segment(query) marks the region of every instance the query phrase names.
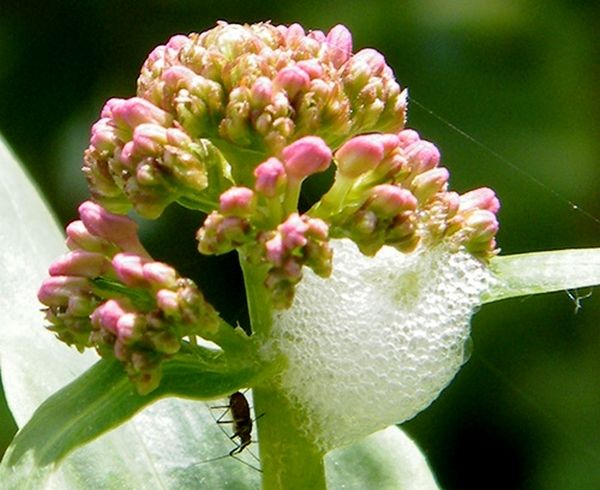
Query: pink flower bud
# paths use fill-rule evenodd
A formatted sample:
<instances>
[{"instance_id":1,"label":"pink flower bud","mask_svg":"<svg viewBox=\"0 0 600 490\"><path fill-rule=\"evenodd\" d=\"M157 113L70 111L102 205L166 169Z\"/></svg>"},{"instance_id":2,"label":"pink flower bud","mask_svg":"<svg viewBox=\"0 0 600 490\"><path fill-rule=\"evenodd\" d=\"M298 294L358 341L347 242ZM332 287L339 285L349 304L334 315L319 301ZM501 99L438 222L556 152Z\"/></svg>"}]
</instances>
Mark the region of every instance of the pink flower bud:
<instances>
[{"instance_id":1,"label":"pink flower bud","mask_svg":"<svg viewBox=\"0 0 600 490\"><path fill-rule=\"evenodd\" d=\"M494 237L497 232L499 227L496 215L488 210L481 209L473 212L466 216L464 223L465 227L472 230L472 237L478 242L487 241Z\"/></svg>"},{"instance_id":2,"label":"pink flower bud","mask_svg":"<svg viewBox=\"0 0 600 490\"><path fill-rule=\"evenodd\" d=\"M147 123L155 123L166 127L170 125L172 120L172 116L147 100L138 97L134 97L129 99L122 99L112 103L111 108L112 117L116 124L122 127L134 128L140 124Z\"/></svg>"},{"instance_id":3,"label":"pink flower bud","mask_svg":"<svg viewBox=\"0 0 600 490\"><path fill-rule=\"evenodd\" d=\"M179 302L177 292L166 289L162 289L156 293L157 306L167 315L172 316L177 316L179 313Z\"/></svg>"},{"instance_id":4,"label":"pink flower bud","mask_svg":"<svg viewBox=\"0 0 600 490\"><path fill-rule=\"evenodd\" d=\"M181 130L177 128L168 128L166 132L166 141L168 145L176 146L181 148L193 142L188 134Z\"/></svg>"},{"instance_id":5,"label":"pink flower bud","mask_svg":"<svg viewBox=\"0 0 600 490\"><path fill-rule=\"evenodd\" d=\"M414 143L406 149L406 155L413 170L415 172L421 173L434 168L440 163L440 153L436 146L427 141L421 140Z\"/></svg>"},{"instance_id":6,"label":"pink flower bud","mask_svg":"<svg viewBox=\"0 0 600 490\"><path fill-rule=\"evenodd\" d=\"M176 287L177 275L176 271L171 267L166 264L159 262L148 262L143 265L143 278L155 288L172 288Z\"/></svg>"},{"instance_id":7,"label":"pink flower bud","mask_svg":"<svg viewBox=\"0 0 600 490\"><path fill-rule=\"evenodd\" d=\"M466 212L473 209L481 209L486 210L492 213L497 213L500 207L500 204L493 190L483 187L485 188L479 188L468 192L460 196L460 212Z\"/></svg>"},{"instance_id":8,"label":"pink flower bud","mask_svg":"<svg viewBox=\"0 0 600 490\"><path fill-rule=\"evenodd\" d=\"M406 129L398 132L399 143L401 147L405 148L414 143L420 141L420 137L418 133L411 129Z\"/></svg>"},{"instance_id":9,"label":"pink flower bud","mask_svg":"<svg viewBox=\"0 0 600 490\"><path fill-rule=\"evenodd\" d=\"M447 169L442 167L434 168L418 175L413 179L412 184L413 193L420 202L425 202L436 194L444 189L449 178L449 173Z\"/></svg>"},{"instance_id":10,"label":"pink flower bud","mask_svg":"<svg viewBox=\"0 0 600 490\"><path fill-rule=\"evenodd\" d=\"M256 79L251 89L251 100L254 106L263 107L271 102L273 85L270 79L264 76Z\"/></svg>"},{"instance_id":11,"label":"pink flower bud","mask_svg":"<svg viewBox=\"0 0 600 490\"><path fill-rule=\"evenodd\" d=\"M38 292L38 300L47 306L63 306L67 305L69 299L73 296L88 292L90 288L90 283L88 279L83 277L67 276L53 276L44 280Z\"/></svg>"},{"instance_id":12,"label":"pink flower bud","mask_svg":"<svg viewBox=\"0 0 600 490\"><path fill-rule=\"evenodd\" d=\"M116 134L114 126L110 124L110 118L101 118L92 126L90 144L99 151L113 151L119 143L119 139Z\"/></svg>"},{"instance_id":13,"label":"pink flower bud","mask_svg":"<svg viewBox=\"0 0 600 490\"><path fill-rule=\"evenodd\" d=\"M123 146L119 154L119 161L129 170L134 170L136 165L135 150L135 146L133 141L129 141Z\"/></svg>"},{"instance_id":14,"label":"pink flower bud","mask_svg":"<svg viewBox=\"0 0 600 490\"><path fill-rule=\"evenodd\" d=\"M308 225L308 234L315 238L322 240L327 240L329 231L329 226L323 220L316 218L310 218L307 223Z\"/></svg>"},{"instance_id":15,"label":"pink flower bud","mask_svg":"<svg viewBox=\"0 0 600 490\"><path fill-rule=\"evenodd\" d=\"M127 286L132 287L143 287L147 286L147 282L144 276L144 266L148 260L134 254L124 253L119 253L113 257L112 264L116 274L120 281Z\"/></svg>"},{"instance_id":16,"label":"pink flower bud","mask_svg":"<svg viewBox=\"0 0 600 490\"><path fill-rule=\"evenodd\" d=\"M295 65L291 66L287 66L278 72L274 79L273 83L275 88L285 90L288 96L288 99L292 100L299 92L306 91L310 84L310 79L308 74L298 66Z\"/></svg>"},{"instance_id":17,"label":"pink flower bud","mask_svg":"<svg viewBox=\"0 0 600 490\"><path fill-rule=\"evenodd\" d=\"M162 153L163 147L167 142L167 131L164 127L154 124L141 124L135 128L133 136L133 141L135 149L135 153L141 155L158 155Z\"/></svg>"},{"instance_id":18,"label":"pink flower bud","mask_svg":"<svg viewBox=\"0 0 600 490\"><path fill-rule=\"evenodd\" d=\"M99 252L106 251L107 248L110 248L110 244L105 240L90 233L81 220L76 220L67 225L66 230L67 238L66 242L68 249L75 250L81 249L93 252Z\"/></svg>"},{"instance_id":19,"label":"pink flower bud","mask_svg":"<svg viewBox=\"0 0 600 490\"><path fill-rule=\"evenodd\" d=\"M366 64L369 68L371 76L377 76L381 74L386 66L385 59L382 54L375 50L371 48L365 48L356 53L352 58L354 63L362 63Z\"/></svg>"},{"instance_id":20,"label":"pink flower bud","mask_svg":"<svg viewBox=\"0 0 600 490\"><path fill-rule=\"evenodd\" d=\"M256 207L256 202L253 190L243 187L231 187L220 195L219 200L221 213L226 216L246 217L252 214Z\"/></svg>"},{"instance_id":21,"label":"pink flower bud","mask_svg":"<svg viewBox=\"0 0 600 490\"><path fill-rule=\"evenodd\" d=\"M326 36L323 31L319 30L314 30L309 32L307 37L316 41L320 43L321 44L325 42L326 42Z\"/></svg>"},{"instance_id":22,"label":"pink flower bud","mask_svg":"<svg viewBox=\"0 0 600 490\"><path fill-rule=\"evenodd\" d=\"M369 201L369 209L376 213L378 216L390 218L403 212L416 209L418 202L411 192L396 185L383 184L374 187L371 192L371 197Z\"/></svg>"},{"instance_id":23,"label":"pink flower bud","mask_svg":"<svg viewBox=\"0 0 600 490\"><path fill-rule=\"evenodd\" d=\"M265 243L266 253L266 257L268 261L275 265L281 265L283 258L285 250L283 245L281 235L277 234L272 238Z\"/></svg>"},{"instance_id":24,"label":"pink flower bud","mask_svg":"<svg viewBox=\"0 0 600 490\"><path fill-rule=\"evenodd\" d=\"M185 46L191 44L191 41L189 37L181 34L178 34L171 37L166 43L165 47L170 50L176 50L178 51Z\"/></svg>"},{"instance_id":25,"label":"pink flower bud","mask_svg":"<svg viewBox=\"0 0 600 490\"><path fill-rule=\"evenodd\" d=\"M99 306L92 314L90 318L93 325L99 328L105 329L114 334L117 335L118 332L117 325L119 318L126 313L126 312L117 301L111 299Z\"/></svg>"},{"instance_id":26,"label":"pink flower bud","mask_svg":"<svg viewBox=\"0 0 600 490\"><path fill-rule=\"evenodd\" d=\"M255 188L257 192L269 198L272 198L282 191L286 182L285 166L276 158L272 157L257 166L254 172L255 179Z\"/></svg>"},{"instance_id":27,"label":"pink flower bud","mask_svg":"<svg viewBox=\"0 0 600 490\"><path fill-rule=\"evenodd\" d=\"M176 65L168 68L161 74L161 79L165 84L165 88L169 91L175 92L184 87L189 88L193 83L194 78L198 75L193 70L181 65Z\"/></svg>"},{"instance_id":28,"label":"pink flower bud","mask_svg":"<svg viewBox=\"0 0 600 490\"><path fill-rule=\"evenodd\" d=\"M332 156L331 150L321 138L313 136L306 136L285 147L282 152L282 156L286 171L288 176L297 180L301 180L308 176L325 170L329 167Z\"/></svg>"},{"instance_id":29,"label":"pink flower bud","mask_svg":"<svg viewBox=\"0 0 600 490\"><path fill-rule=\"evenodd\" d=\"M142 252L143 248L137 237L137 224L132 220L126 216L116 215L107 211L99 205L91 201L86 201L79 206L79 213L82 221L88 231L97 236L115 244L124 251L134 251L138 253Z\"/></svg>"},{"instance_id":30,"label":"pink flower bud","mask_svg":"<svg viewBox=\"0 0 600 490\"><path fill-rule=\"evenodd\" d=\"M381 141L380 135L373 134L371 135L363 135L352 138L345 143L335 154L336 162L340 173L346 177L351 178L355 178L368 171L373 169L380 163L383 158L384 152L384 147Z\"/></svg>"},{"instance_id":31,"label":"pink flower bud","mask_svg":"<svg viewBox=\"0 0 600 490\"><path fill-rule=\"evenodd\" d=\"M318 60L314 59L307 60L302 60L297 62L296 66L302 70L308 75L311 80L317 78L321 77L323 74L323 69L321 64Z\"/></svg>"},{"instance_id":32,"label":"pink flower bud","mask_svg":"<svg viewBox=\"0 0 600 490\"><path fill-rule=\"evenodd\" d=\"M381 144L383 145L384 157L388 155L392 151L398 147L400 143L400 139L397 134L389 133L385 133L377 135Z\"/></svg>"},{"instance_id":33,"label":"pink flower bud","mask_svg":"<svg viewBox=\"0 0 600 490\"><path fill-rule=\"evenodd\" d=\"M113 119L112 118L113 109L121 103L124 99L116 98L112 98L108 100L107 100L103 107L101 111L101 118L109 120Z\"/></svg>"},{"instance_id":34,"label":"pink flower bud","mask_svg":"<svg viewBox=\"0 0 600 490\"><path fill-rule=\"evenodd\" d=\"M308 224L303 221L297 213L293 213L288 217L286 221L279 225L278 230L282 237L282 242L285 249L290 250L295 248L304 246L307 242L306 234L309 228Z\"/></svg>"},{"instance_id":35,"label":"pink flower bud","mask_svg":"<svg viewBox=\"0 0 600 490\"><path fill-rule=\"evenodd\" d=\"M326 39L328 46L327 54L329 59L336 68L338 68L346 62L352 53L352 36L349 30L345 26L338 24L329 31Z\"/></svg>"},{"instance_id":36,"label":"pink flower bud","mask_svg":"<svg viewBox=\"0 0 600 490\"><path fill-rule=\"evenodd\" d=\"M75 276L93 278L100 276L106 271L108 264L104 255L97 253L90 252L82 250L76 250L66 254L59 258L50 266L49 270L50 276Z\"/></svg>"},{"instance_id":37,"label":"pink flower bud","mask_svg":"<svg viewBox=\"0 0 600 490\"><path fill-rule=\"evenodd\" d=\"M141 315L130 312L126 312L117 320L116 327L116 333L120 342L126 343L130 343L135 340L137 330L138 332L144 325L144 321Z\"/></svg>"},{"instance_id":38,"label":"pink flower bud","mask_svg":"<svg viewBox=\"0 0 600 490\"><path fill-rule=\"evenodd\" d=\"M301 40L305 36L305 32L303 27L299 23L294 23L287 27L284 33L285 40L288 46L293 45Z\"/></svg>"}]
</instances>

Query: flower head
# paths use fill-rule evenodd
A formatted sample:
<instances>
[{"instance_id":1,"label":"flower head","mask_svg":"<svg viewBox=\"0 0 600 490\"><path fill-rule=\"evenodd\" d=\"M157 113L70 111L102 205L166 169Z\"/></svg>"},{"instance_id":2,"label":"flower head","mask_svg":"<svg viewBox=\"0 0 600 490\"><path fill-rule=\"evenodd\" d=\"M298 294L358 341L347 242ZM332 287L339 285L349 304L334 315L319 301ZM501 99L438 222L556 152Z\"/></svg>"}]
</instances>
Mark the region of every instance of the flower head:
<instances>
[{"instance_id":1,"label":"flower head","mask_svg":"<svg viewBox=\"0 0 600 490\"><path fill-rule=\"evenodd\" d=\"M82 350L92 346L104 357L114 357L123 362L128 373L141 393L152 391L160 382L160 364L180 350L183 338L197 335L209 338L218 330L219 316L206 301L193 282L180 276L170 266L153 260L137 239L136 224L128 217L111 214L98 205L88 201L79 206L81 221L72 222L67 228L70 252L57 260L49 269L50 277L44 281L38 293L39 300L47 306L46 316L51 328L61 340Z\"/></svg>"},{"instance_id":2,"label":"flower head","mask_svg":"<svg viewBox=\"0 0 600 490\"><path fill-rule=\"evenodd\" d=\"M373 50L364 50L353 56L351 35L344 26L336 26L326 35L317 31L306 33L298 24L287 27L268 24L234 25L221 22L213 29L203 33L175 37L152 52L145 63L138 81L137 96L130 99L112 99L105 105L99 121L94 125L89 148L86 152L84 169L94 198L113 211L122 212L132 206L145 217L157 217L169 203L178 201L208 212L215 209L218 195L233 183L249 187L256 164L271 157L283 156L292 174L318 171L326 162L314 161L315 168L289 154L298 152L293 142L304 140L303 153L312 138L321 138L322 149L336 146L355 133L402 129L407 100L382 56Z\"/></svg>"},{"instance_id":3,"label":"flower head","mask_svg":"<svg viewBox=\"0 0 600 490\"><path fill-rule=\"evenodd\" d=\"M324 451L414 415L437 396L460 366L470 316L491 280L485 265L496 252L498 200L492 190L483 187L460 195L450 189L450 173L435 145L404 126L407 98L381 53L369 48L354 52L351 34L344 26L307 33L300 25L276 26L266 23L239 25L222 22L205 33L176 36L150 54L142 68L135 98L108 100L93 130L83 166L94 201L80 207L81 220L69 225L67 242L71 251L53 265L39 293L52 329L60 339L81 349L91 347L122 362L141 393L155 388L160 380L160 365L200 337L213 341L224 331L221 320L192 281L150 256L139 242L134 222L122 215L132 207L143 217L157 218L173 202L204 212L196 237L201 254L222 254L237 250L246 275L251 315L263 308L253 326L259 334L249 340L266 359L284 358L272 386L299 407L304 435ZM302 188L320 180L322 194L303 201ZM353 413L340 423L338 415L349 394L353 397ZM322 400L327 389L334 400Z\"/></svg>"}]
</instances>

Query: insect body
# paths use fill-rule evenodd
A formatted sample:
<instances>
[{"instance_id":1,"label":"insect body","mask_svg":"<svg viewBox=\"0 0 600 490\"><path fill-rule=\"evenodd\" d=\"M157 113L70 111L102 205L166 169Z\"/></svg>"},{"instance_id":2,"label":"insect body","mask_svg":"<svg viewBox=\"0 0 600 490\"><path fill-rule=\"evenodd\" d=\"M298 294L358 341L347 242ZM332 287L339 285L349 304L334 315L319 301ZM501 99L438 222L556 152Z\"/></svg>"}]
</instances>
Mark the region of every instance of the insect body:
<instances>
[{"instance_id":1,"label":"insect body","mask_svg":"<svg viewBox=\"0 0 600 490\"><path fill-rule=\"evenodd\" d=\"M232 420L224 420L218 419L216 422L220 424L229 423L233 424L233 434L229 437L233 440L237 437L239 441L238 445L230 451L229 456L241 453L244 449L250 445L252 441L251 436L253 425L253 421L251 417L249 404L244 394L238 391L229 396L229 404L222 408L227 408L231 416Z\"/></svg>"},{"instance_id":2,"label":"insect body","mask_svg":"<svg viewBox=\"0 0 600 490\"><path fill-rule=\"evenodd\" d=\"M250 407L248 401L242 392L236 392L229 396L228 405L209 407L212 409L227 409L219 418L215 419L217 424L232 424L233 428L233 434L229 435L222 428L221 430L228 435L231 440L236 446L226 455L201 462L206 463L219 460L228 457L232 457L247 466L257 471L262 472L260 468L253 465L236 456L239 454L252 443L252 430L254 421L251 416ZM259 463L259 459L250 451L249 454ZM230 414L231 420L222 420L228 414ZM237 438L239 442L234 441Z\"/></svg>"}]
</instances>

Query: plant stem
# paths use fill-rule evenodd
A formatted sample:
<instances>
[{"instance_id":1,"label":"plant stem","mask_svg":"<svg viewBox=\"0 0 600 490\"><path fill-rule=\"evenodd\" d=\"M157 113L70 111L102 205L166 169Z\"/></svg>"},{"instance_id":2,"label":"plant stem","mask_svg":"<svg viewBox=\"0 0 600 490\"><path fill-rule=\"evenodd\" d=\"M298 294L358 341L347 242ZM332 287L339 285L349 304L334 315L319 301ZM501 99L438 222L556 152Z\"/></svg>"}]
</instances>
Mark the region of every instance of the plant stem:
<instances>
[{"instance_id":1,"label":"plant stem","mask_svg":"<svg viewBox=\"0 0 600 490\"><path fill-rule=\"evenodd\" d=\"M257 425L260 444L259 450L263 475L262 490L320 490L326 488L323 454L313 442L306 439L300 430L302 417L297 408L290 404L275 381L271 380L270 385L253 386L254 411L257 417ZM266 267L251 264L240 253L240 262L244 276L250 319L253 335L258 340L268 342L271 332L273 315L270 295L264 284L266 273Z\"/></svg>"},{"instance_id":2,"label":"plant stem","mask_svg":"<svg viewBox=\"0 0 600 490\"><path fill-rule=\"evenodd\" d=\"M265 265L252 265L240 252L239 259L243 274L251 327L253 335L264 337L268 337L272 323L272 311L270 295L264 285L267 270Z\"/></svg>"},{"instance_id":3,"label":"plant stem","mask_svg":"<svg viewBox=\"0 0 600 490\"><path fill-rule=\"evenodd\" d=\"M314 444L306 439L300 431L298 425L298 418L294 408L276 389L259 387L253 389L253 396L255 412L259 418L257 422L260 445L259 449L263 475L262 490L303 490L307 489L316 490L326 489L326 484L323 455Z\"/></svg>"}]
</instances>

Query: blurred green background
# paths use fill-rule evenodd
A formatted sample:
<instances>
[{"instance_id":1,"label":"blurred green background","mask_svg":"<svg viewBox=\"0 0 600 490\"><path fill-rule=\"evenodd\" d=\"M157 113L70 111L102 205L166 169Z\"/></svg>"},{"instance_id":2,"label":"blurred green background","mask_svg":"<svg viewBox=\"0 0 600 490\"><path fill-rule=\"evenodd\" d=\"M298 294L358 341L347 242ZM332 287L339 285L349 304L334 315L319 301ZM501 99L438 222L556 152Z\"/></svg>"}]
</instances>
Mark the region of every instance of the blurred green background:
<instances>
[{"instance_id":1,"label":"blurred green background","mask_svg":"<svg viewBox=\"0 0 600 490\"><path fill-rule=\"evenodd\" d=\"M301 22L307 29L326 29L343 22L353 32L355 49L371 46L383 52L403 86L408 86L413 98L504 157L505 162L413 103L409 112L409 125L440 147L444 164L452 170L452 187L461 192L484 184L496 190L502 202L499 243L505 253L600 245L600 141L599 53L600 9L597 1L478 0L347 1L167 1L1 1L0 6L0 130L29 169L64 224L75 217L77 204L86 198L85 182L79 169L89 130L107 97L132 97L138 71L148 52L175 33L206 30L218 20L249 22L271 19L274 23ZM566 292L487 305L473 319L473 354L454 382L430 408L403 426L425 451L444 489L600 489L600 296L597 291L578 312ZM197 280L228 319L243 319L244 310L239 273L231 257L199 262L193 238L201 217L170 208L158 226L143 226L144 237L155 257L170 261ZM7 444L15 428L5 408L0 410L0 447ZM174 246L164 236L190 237ZM586 212L573 210L573 202Z\"/></svg>"}]
</instances>

